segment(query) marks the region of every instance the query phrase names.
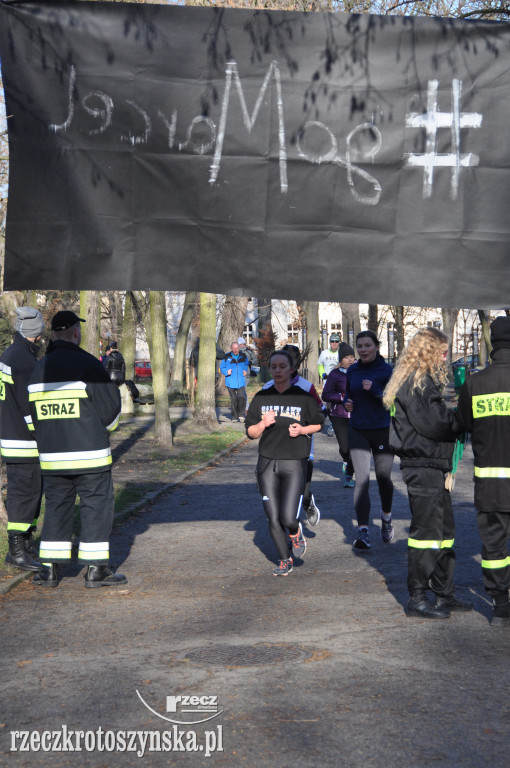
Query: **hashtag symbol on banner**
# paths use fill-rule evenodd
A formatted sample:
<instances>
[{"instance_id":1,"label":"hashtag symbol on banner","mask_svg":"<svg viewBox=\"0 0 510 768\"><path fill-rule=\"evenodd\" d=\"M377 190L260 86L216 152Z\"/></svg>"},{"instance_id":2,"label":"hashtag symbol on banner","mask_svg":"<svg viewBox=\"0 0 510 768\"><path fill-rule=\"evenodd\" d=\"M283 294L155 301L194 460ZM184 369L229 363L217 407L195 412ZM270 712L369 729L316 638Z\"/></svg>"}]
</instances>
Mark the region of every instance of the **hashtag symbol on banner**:
<instances>
[{"instance_id":1,"label":"hashtag symbol on banner","mask_svg":"<svg viewBox=\"0 0 510 768\"><path fill-rule=\"evenodd\" d=\"M423 185L423 198L429 198L432 194L434 169L438 167L451 167L451 199L457 199L459 180L461 168L477 166L480 158L475 154L471 153L460 154L460 132L462 128L480 128L482 121L482 115L476 112L468 113L460 111L462 84L461 80L453 79L452 84L452 112L438 112L437 96L438 88L438 80L432 80L428 81L427 104L427 109L425 113L410 113L406 115L406 127L424 129L426 133L426 141L425 152L421 154L408 153L404 156L406 165L423 167L424 172ZM437 153L437 133L439 128L449 128L451 132L451 139L452 151L446 154Z\"/></svg>"}]
</instances>

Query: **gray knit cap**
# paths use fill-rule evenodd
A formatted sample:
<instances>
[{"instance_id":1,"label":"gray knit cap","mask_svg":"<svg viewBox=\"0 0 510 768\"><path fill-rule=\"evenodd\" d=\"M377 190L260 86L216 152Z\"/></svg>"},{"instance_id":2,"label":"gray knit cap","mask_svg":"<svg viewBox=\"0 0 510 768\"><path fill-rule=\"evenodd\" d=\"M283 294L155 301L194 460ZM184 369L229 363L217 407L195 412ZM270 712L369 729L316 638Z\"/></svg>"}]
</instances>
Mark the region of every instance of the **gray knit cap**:
<instances>
[{"instance_id":1,"label":"gray knit cap","mask_svg":"<svg viewBox=\"0 0 510 768\"><path fill-rule=\"evenodd\" d=\"M17 307L16 312L17 316L15 328L20 334L26 338L35 338L41 336L45 327L44 319L40 311L31 307Z\"/></svg>"}]
</instances>

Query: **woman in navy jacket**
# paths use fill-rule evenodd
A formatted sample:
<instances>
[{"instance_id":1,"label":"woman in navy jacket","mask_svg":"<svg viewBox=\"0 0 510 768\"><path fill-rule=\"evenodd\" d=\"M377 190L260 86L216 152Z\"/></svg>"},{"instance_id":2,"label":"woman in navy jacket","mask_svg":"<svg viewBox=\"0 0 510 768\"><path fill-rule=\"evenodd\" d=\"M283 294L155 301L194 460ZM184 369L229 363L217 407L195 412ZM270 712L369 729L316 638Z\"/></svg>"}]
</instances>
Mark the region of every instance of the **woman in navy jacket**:
<instances>
[{"instance_id":1,"label":"woman in navy jacket","mask_svg":"<svg viewBox=\"0 0 510 768\"><path fill-rule=\"evenodd\" d=\"M370 518L369 476L371 459L373 457L381 504L381 536L383 541L387 543L393 539L394 533L391 512L393 493L393 484L391 478L393 454L389 446L389 433L390 417L382 402L383 393L392 373L392 368L384 360L379 351L380 342L373 331L367 330L359 333L356 338L356 347L359 360L347 370L347 397L345 408L351 415L349 426L349 448L356 478L356 484L354 494L354 503L358 526L358 533L353 545L356 551L363 552L371 549L368 529Z\"/></svg>"}]
</instances>

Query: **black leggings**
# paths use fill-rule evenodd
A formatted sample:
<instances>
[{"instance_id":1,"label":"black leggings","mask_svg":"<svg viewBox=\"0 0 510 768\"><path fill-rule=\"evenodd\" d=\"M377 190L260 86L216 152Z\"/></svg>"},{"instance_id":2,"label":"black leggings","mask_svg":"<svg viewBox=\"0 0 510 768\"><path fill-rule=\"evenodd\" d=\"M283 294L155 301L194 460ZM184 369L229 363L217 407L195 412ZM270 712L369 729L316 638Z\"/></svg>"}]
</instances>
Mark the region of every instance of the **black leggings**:
<instances>
[{"instance_id":1,"label":"black leggings","mask_svg":"<svg viewBox=\"0 0 510 768\"><path fill-rule=\"evenodd\" d=\"M393 453L389 447L389 428L369 430L359 430L349 427L349 444L351 457L356 477L356 483L354 493L354 504L358 525L369 525L370 512L369 479L371 458L373 455L375 472L381 501L382 510L385 514L391 512L393 493L393 484L391 480L391 473L393 461Z\"/></svg>"},{"instance_id":2,"label":"black leggings","mask_svg":"<svg viewBox=\"0 0 510 768\"><path fill-rule=\"evenodd\" d=\"M306 482L307 466L307 459L270 459L259 456L256 471L258 490L262 497L263 504L268 520L270 534L278 551L280 559L287 559L289 556L286 529L293 535L298 531L298 521L301 505L301 500Z\"/></svg>"},{"instance_id":3,"label":"black leggings","mask_svg":"<svg viewBox=\"0 0 510 768\"><path fill-rule=\"evenodd\" d=\"M334 430L339 447L340 456L342 457L343 461L347 463L346 471L346 475L350 476L354 475L354 471L350 455L348 435L349 419L336 416L330 415L330 420Z\"/></svg>"}]
</instances>

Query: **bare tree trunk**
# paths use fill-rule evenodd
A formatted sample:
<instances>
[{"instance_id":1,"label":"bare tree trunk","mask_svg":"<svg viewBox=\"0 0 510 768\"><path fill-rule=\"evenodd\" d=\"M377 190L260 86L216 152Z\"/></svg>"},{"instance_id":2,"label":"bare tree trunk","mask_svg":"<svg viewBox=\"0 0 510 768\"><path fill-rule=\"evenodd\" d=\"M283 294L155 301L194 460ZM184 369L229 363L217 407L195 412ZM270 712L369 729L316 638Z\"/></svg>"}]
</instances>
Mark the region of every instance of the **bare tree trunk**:
<instances>
[{"instance_id":1,"label":"bare tree trunk","mask_svg":"<svg viewBox=\"0 0 510 768\"><path fill-rule=\"evenodd\" d=\"M490 324L489 317L486 310L479 309L478 313L481 324L482 330L482 334L486 352L486 356L484 362L487 360L490 360L490 354L492 350L492 345L490 339ZM473 354L477 354L475 350L473 350Z\"/></svg>"},{"instance_id":2,"label":"bare tree trunk","mask_svg":"<svg viewBox=\"0 0 510 768\"><path fill-rule=\"evenodd\" d=\"M257 298L258 312L258 337L257 348L260 368L259 379L262 383L271 379L268 368L268 358L270 353L274 347L274 337L272 329L272 311L271 299Z\"/></svg>"},{"instance_id":3,"label":"bare tree trunk","mask_svg":"<svg viewBox=\"0 0 510 768\"><path fill-rule=\"evenodd\" d=\"M304 316L306 321L306 343L309 348L308 356L305 364L307 371L307 379L317 387L320 383L318 371L318 364L320 337L319 320L319 302L315 301L304 301L297 304L300 310Z\"/></svg>"},{"instance_id":4,"label":"bare tree trunk","mask_svg":"<svg viewBox=\"0 0 510 768\"><path fill-rule=\"evenodd\" d=\"M222 313L221 324L218 339L218 345L227 353L230 349L233 342L243 335L246 315L249 299L248 297L243 297L225 296L225 301ZM216 382L216 393L219 395L227 395L227 390L224 381L224 377L220 376Z\"/></svg>"},{"instance_id":5,"label":"bare tree trunk","mask_svg":"<svg viewBox=\"0 0 510 768\"><path fill-rule=\"evenodd\" d=\"M81 347L96 357L98 357L100 333L99 329L100 315L100 300L98 291L80 291L80 315L86 322L82 324L82 336Z\"/></svg>"},{"instance_id":6,"label":"bare tree trunk","mask_svg":"<svg viewBox=\"0 0 510 768\"><path fill-rule=\"evenodd\" d=\"M372 330L377 336L378 333L378 304L368 304L368 330Z\"/></svg>"},{"instance_id":7,"label":"bare tree trunk","mask_svg":"<svg viewBox=\"0 0 510 768\"><path fill-rule=\"evenodd\" d=\"M404 332L404 306L393 306L392 311L395 322L395 331L396 353L396 358L397 360L402 353L405 345Z\"/></svg>"},{"instance_id":8,"label":"bare tree trunk","mask_svg":"<svg viewBox=\"0 0 510 768\"><path fill-rule=\"evenodd\" d=\"M441 311L442 313L443 331L448 338L448 346L447 363L451 371L453 336L459 310L458 308L444 308Z\"/></svg>"},{"instance_id":9,"label":"bare tree trunk","mask_svg":"<svg viewBox=\"0 0 510 768\"><path fill-rule=\"evenodd\" d=\"M185 296L183 310L175 342L173 364L170 385L171 392L177 392L182 393L185 374L186 351L187 341L197 299L198 295L197 292L187 292Z\"/></svg>"},{"instance_id":10,"label":"bare tree trunk","mask_svg":"<svg viewBox=\"0 0 510 768\"><path fill-rule=\"evenodd\" d=\"M121 352L124 358L126 367L126 378L134 380L134 365L136 353L136 332L137 326L136 317L133 305L133 300L132 293L128 291L125 298L123 324L122 322L123 330L121 346Z\"/></svg>"},{"instance_id":11,"label":"bare tree trunk","mask_svg":"<svg viewBox=\"0 0 510 768\"><path fill-rule=\"evenodd\" d=\"M343 340L354 348L356 336L361 330L359 311L359 304L353 303L340 303L340 307L342 312L342 336ZM349 335L349 330L352 333Z\"/></svg>"},{"instance_id":12,"label":"bare tree trunk","mask_svg":"<svg viewBox=\"0 0 510 768\"><path fill-rule=\"evenodd\" d=\"M194 415L194 421L197 427L207 430L216 428L218 424L215 405L216 321L216 294L200 293L200 335L198 369L196 397L196 405Z\"/></svg>"},{"instance_id":13,"label":"bare tree trunk","mask_svg":"<svg viewBox=\"0 0 510 768\"><path fill-rule=\"evenodd\" d=\"M167 361L168 351L165 291L150 291L151 343L151 360L153 387L155 406L155 444L164 449L171 449L173 442L167 388Z\"/></svg>"}]
</instances>

